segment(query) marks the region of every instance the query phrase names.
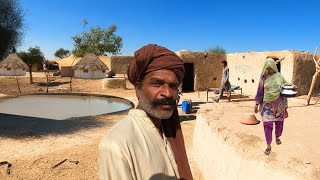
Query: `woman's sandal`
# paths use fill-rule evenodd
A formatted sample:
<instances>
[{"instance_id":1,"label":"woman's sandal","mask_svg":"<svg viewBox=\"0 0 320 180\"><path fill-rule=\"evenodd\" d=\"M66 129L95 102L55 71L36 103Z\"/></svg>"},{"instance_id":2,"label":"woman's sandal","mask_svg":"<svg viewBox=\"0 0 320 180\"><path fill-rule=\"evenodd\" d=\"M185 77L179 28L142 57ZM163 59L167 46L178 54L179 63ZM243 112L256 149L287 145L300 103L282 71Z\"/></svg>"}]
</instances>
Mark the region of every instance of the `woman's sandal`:
<instances>
[{"instance_id":1,"label":"woman's sandal","mask_svg":"<svg viewBox=\"0 0 320 180\"><path fill-rule=\"evenodd\" d=\"M279 145L281 144L281 140L278 138L276 138L276 144Z\"/></svg>"},{"instance_id":2,"label":"woman's sandal","mask_svg":"<svg viewBox=\"0 0 320 180\"><path fill-rule=\"evenodd\" d=\"M267 148L264 153L265 155L269 155L271 151L271 148Z\"/></svg>"}]
</instances>

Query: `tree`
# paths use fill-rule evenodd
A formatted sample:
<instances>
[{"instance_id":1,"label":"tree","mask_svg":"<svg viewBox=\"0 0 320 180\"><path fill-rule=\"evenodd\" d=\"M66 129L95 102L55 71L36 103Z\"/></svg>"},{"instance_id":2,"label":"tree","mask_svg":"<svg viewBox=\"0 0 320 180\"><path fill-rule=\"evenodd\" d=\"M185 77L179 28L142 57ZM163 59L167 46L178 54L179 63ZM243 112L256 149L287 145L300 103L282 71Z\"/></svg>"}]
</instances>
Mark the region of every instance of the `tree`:
<instances>
[{"instance_id":1,"label":"tree","mask_svg":"<svg viewBox=\"0 0 320 180\"><path fill-rule=\"evenodd\" d=\"M37 63L44 63L45 58L44 58L43 54L38 46L34 46L36 47L30 47L27 52L25 52L23 51L16 54L28 65L30 77L30 83L33 83L32 72L32 65L36 64Z\"/></svg>"},{"instance_id":2,"label":"tree","mask_svg":"<svg viewBox=\"0 0 320 180\"><path fill-rule=\"evenodd\" d=\"M66 50L62 48L61 48L57 50L54 55L56 55L54 56L61 59L66 57L70 55L70 51L68 50Z\"/></svg>"},{"instance_id":3,"label":"tree","mask_svg":"<svg viewBox=\"0 0 320 180\"><path fill-rule=\"evenodd\" d=\"M16 0L0 0L0 60L1 60L7 55L12 52L15 47L19 45L20 45L22 38L23 34L22 32L23 28L24 16L23 11L18 1Z\"/></svg>"},{"instance_id":4,"label":"tree","mask_svg":"<svg viewBox=\"0 0 320 180\"><path fill-rule=\"evenodd\" d=\"M226 51L223 47L219 46L215 46L217 47L210 48L207 50L205 51L208 52L209 52L221 54L226 54Z\"/></svg>"},{"instance_id":5,"label":"tree","mask_svg":"<svg viewBox=\"0 0 320 180\"><path fill-rule=\"evenodd\" d=\"M73 54L77 57L82 57L87 53L93 53L98 56L103 55L107 55L107 53L113 54L114 55L119 53L122 47L122 38L119 36L115 35L117 28L115 25L111 25L108 29L104 29L99 27L93 28L91 28L89 32L84 32L71 38L74 40L75 45L75 49L73 50Z\"/></svg>"}]
</instances>

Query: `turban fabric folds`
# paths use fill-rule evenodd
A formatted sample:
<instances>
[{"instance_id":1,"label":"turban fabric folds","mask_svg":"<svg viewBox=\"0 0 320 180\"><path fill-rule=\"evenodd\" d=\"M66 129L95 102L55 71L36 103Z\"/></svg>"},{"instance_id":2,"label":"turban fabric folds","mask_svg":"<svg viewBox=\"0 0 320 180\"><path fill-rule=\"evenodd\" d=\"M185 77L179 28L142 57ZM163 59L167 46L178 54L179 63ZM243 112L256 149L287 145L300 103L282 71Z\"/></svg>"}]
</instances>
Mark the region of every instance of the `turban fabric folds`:
<instances>
[{"instance_id":1,"label":"turban fabric folds","mask_svg":"<svg viewBox=\"0 0 320 180\"><path fill-rule=\"evenodd\" d=\"M134 85L138 82L140 82L147 73L154 71L163 69L170 70L174 72L180 84L182 82L184 74L184 66L182 60L173 52L164 47L153 44L148 45L143 47L138 50L134 53L134 60L130 64L127 71L128 78L130 82Z\"/></svg>"}]
</instances>

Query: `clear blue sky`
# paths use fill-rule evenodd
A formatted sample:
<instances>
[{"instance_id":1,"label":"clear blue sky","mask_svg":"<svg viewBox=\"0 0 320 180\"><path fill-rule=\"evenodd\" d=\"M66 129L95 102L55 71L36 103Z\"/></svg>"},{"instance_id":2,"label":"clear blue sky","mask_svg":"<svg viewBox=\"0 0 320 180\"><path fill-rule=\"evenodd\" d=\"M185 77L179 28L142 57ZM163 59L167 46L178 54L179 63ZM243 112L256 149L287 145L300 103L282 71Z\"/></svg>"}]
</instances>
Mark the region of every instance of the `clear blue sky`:
<instances>
[{"instance_id":1,"label":"clear blue sky","mask_svg":"<svg viewBox=\"0 0 320 180\"><path fill-rule=\"evenodd\" d=\"M147 44L154 43L164 46L174 51L184 50L203 51L218 45L224 47L228 53L255 51L296 50L313 52L315 47L320 45L320 0L306 0L302 1L284 0L252 0L248 1L234 0L193 0L143 0L54 0L21 0L22 7L26 12L25 17L26 31L23 45L17 50L26 50L31 46L39 46L47 59L53 59L55 50L62 48L70 50L74 48L71 37L96 26L106 28L113 24L118 27L116 34L123 38L123 47L121 51L121 55L133 55L134 51ZM82 23L83 17L89 22L85 29Z\"/></svg>"}]
</instances>

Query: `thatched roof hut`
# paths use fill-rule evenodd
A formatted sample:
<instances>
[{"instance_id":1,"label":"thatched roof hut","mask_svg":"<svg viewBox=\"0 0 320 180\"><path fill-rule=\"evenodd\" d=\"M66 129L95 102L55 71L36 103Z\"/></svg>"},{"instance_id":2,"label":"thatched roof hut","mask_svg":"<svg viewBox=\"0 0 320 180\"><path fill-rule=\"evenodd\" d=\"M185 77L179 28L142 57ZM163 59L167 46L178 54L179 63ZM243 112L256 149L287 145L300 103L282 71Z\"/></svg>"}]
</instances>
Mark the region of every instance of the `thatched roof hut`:
<instances>
[{"instance_id":1,"label":"thatched roof hut","mask_svg":"<svg viewBox=\"0 0 320 180\"><path fill-rule=\"evenodd\" d=\"M14 53L15 54L11 54L7 56L8 57L4 59L0 64L0 68L4 68L21 69L27 69L28 67L26 63Z\"/></svg>"},{"instance_id":2,"label":"thatched roof hut","mask_svg":"<svg viewBox=\"0 0 320 180\"><path fill-rule=\"evenodd\" d=\"M109 69L106 64L101 61L97 56L91 53L88 53L78 62L72 67L72 70L74 70L74 77L78 78L89 79L101 79L106 77L106 70L110 70Z\"/></svg>"},{"instance_id":3,"label":"thatched roof hut","mask_svg":"<svg viewBox=\"0 0 320 180\"><path fill-rule=\"evenodd\" d=\"M73 70L109 70L106 64L103 63L97 56L92 53L87 53L83 58L72 67Z\"/></svg>"},{"instance_id":4,"label":"thatched roof hut","mask_svg":"<svg viewBox=\"0 0 320 180\"><path fill-rule=\"evenodd\" d=\"M14 53L7 56L0 64L0 75L7 76L22 76L26 75L26 69L28 69L28 67L26 63L17 56L18 55Z\"/></svg>"}]
</instances>

